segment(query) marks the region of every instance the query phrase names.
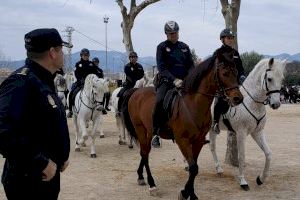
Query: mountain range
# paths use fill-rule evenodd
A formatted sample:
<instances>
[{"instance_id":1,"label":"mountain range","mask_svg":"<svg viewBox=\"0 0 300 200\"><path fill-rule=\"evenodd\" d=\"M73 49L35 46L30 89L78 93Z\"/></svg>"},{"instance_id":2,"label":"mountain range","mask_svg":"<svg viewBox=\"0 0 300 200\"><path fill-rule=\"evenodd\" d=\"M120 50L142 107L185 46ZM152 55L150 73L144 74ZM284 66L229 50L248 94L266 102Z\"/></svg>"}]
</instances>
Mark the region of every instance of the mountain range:
<instances>
[{"instance_id":1,"label":"mountain range","mask_svg":"<svg viewBox=\"0 0 300 200\"><path fill-rule=\"evenodd\" d=\"M107 54L107 70L106 67L106 53L105 51L101 51L91 50L90 53L90 60L94 57L98 57L100 61L100 67L105 71L111 73L115 73L123 71L123 68L125 64L129 62L128 59L127 54L125 53L114 51L108 51ZM24 65L24 60L19 60L17 61L0 61L0 68L9 68L10 70L14 70ZM155 57L151 56L146 56L148 57L139 57L138 61L146 70L151 68L156 65L156 61ZM264 55L264 57L268 57L266 58L272 57L280 59L286 59L289 61L296 61L300 62L300 53L299 53L292 55L285 53L284 53L277 55L273 56L269 55ZM71 66L75 67L75 63L79 61L80 57L80 52L76 52L76 53L71 54Z\"/></svg>"}]
</instances>

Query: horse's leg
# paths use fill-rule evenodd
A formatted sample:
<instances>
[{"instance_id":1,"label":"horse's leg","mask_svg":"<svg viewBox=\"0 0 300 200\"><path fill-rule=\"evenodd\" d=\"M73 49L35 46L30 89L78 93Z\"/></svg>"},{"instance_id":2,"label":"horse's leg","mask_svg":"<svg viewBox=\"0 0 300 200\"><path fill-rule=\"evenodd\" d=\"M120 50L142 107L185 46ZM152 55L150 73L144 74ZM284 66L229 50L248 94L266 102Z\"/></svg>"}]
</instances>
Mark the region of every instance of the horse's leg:
<instances>
[{"instance_id":1,"label":"horse's leg","mask_svg":"<svg viewBox=\"0 0 300 200\"><path fill-rule=\"evenodd\" d=\"M116 119L116 123L118 128L119 134L119 145L126 145L126 141L125 134L123 126L122 120L119 113L118 114L117 113L115 117Z\"/></svg>"},{"instance_id":2,"label":"horse's leg","mask_svg":"<svg viewBox=\"0 0 300 200\"><path fill-rule=\"evenodd\" d=\"M268 144L267 143L264 132L262 131L255 133L251 134L251 135L258 145L264 152L266 160L265 163L264 169L262 173L257 177L256 181L258 185L264 184L263 183L268 176L269 175L269 171L272 154Z\"/></svg>"},{"instance_id":3,"label":"horse's leg","mask_svg":"<svg viewBox=\"0 0 300 200\"><path fill-rule=\"evenodd\" d=\"M99 120L97 121L99 121L97 125L98 129L97 127L96 132L99 132L100 134L100 138L104 138L105 137L103 129L103 116L101 115L98 116Z\"/></svg>"},{"instance_id":4,"label":"horse's leg","mask_svg":"<svg viewBox=\"0 0 300 200\"><path fill-rule=\"evenodd\" d=\"M210 142L210 149L213 156L214 161L215 163L215 167L218 175L222 175L223 174L223 170L217 156L216 149L216 142L217 134L215 132L211 131L209 132Z\"/></svg>"},{"instance_id":5,"label":"horse's leg","mask_svg":"<svg viewBox=\"0 0 300 200\"><path fill-rule=\"evenodd\" d=\"M86 126L87 126L87 122L83 119L82 120L79 116L78 118L78 122L80 127L80 129L82 133L81 139L79 143L79 144L83 144L88 138L88 134Z\"/></svg>"},{"instance_id":6,"label":"horse's leg","mask_svg":"<svg viewBox=\"0 0 300 200\"><path fill-rule=\"evenodd\" d=\"M98 130L99 124L101 120L101 115L99 115L96 117L97 118L93 120L93 127L91 135L91 152L90 154L91 158L95 158L97 157L95 147L96 131ZM100 127L102 125L101 123Z\"/></svg>"},{"instance_id":7,"label":"horse's leg","mask_svg":"<svg viewBox=\"0 0 300 200\"><path fill-rule=\"evenodd\" d=\"M189 167L189 176L188 180L185 185L185 187L179 194L178 199L181 200L187 200L190 196L190 200L194 200L198 199L198 198L194 192L194 180L198 173L198 170L197 159L201 149L204 143L205 138L204 137L202 142L199 138L191 147L191 145L188 139L179 138L181 139L177 140L176 139L177 144L188 163Z\"/></svg>"},{"instance_id":8,"label":"horse's leg","mask_svg":"<svg viewBox=\"0 0 300 200\"><path fill-rule=\"evenodd\" d=\"M238 178L241 188L247 191L250 189L248 184L246 180L244 175L245 165L245 145L246 133L242 131L241 131L236 134L237 136L237 141L238 155L239 167Z\"/></svg>"},{"instance_id":9,"label":"horse's leg","mask_svg":"<svg viewBox=\"0 0 300 200\"><path fill-rule=\"evenodd\" d=\"M74 115L73 118L73 124L75 125L76 137L75 147L75 151L80 151L81 144L80 146L79 142L79 135L80 137L79 129L78 125L77 116Z\"/></svg>"}]
</instances>

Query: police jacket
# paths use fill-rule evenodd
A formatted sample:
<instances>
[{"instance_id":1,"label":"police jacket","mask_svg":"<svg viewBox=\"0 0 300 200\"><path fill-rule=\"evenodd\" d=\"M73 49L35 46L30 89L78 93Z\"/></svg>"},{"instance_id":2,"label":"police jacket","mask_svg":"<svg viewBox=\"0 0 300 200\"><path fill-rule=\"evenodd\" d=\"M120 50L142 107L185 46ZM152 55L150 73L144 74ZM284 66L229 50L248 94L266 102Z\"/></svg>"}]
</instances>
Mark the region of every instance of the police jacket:
<instances>
[{"instance_id":1,"label":"police jacket","mask_svg":"<svg viewBox=\"0 0 300 200\"><path fill-rule=\"evenodd\" d=\"M234 51L234 57L233 55L234 62L236 66L236 68L238 72L238 78L240 81L241 76L244 76L245 78L245 74L243 66L242 61L238 52L239 51L237 51L233 48L227 45L222 45L219 49L225 48L226 50L224 51ZM215 52L214 55L215 57Z\"/></svg>"},{"instance_id":2,"label":"police jacket","mask_svg":"<svg viewBox=\"0 0 300 200\"><path fill-rule=\"evenodd\" d=\"M89 60L85 60L81 59L80 61L76 63L75 68L75 76L77 80L82 82L83 84L85 79L89 74L94 74L98 76L99 78L103 78L103 71L100 69L90 61Z\"/></svg>"},{"instance_id":3,"label":"police jacket","mask_svg":"<svg viewBox=\"0 0 300 200\"><path fill-rule=\"evenodd\" d=\"M64 107L61 101L56 94L53 80L55 76L35 62L27 59L25 66L17 70L5 80L0 87L0 153L7 159L3 171L2 182L6 179L8 174L28 175L33 176L41 180L42 178L42 172L48 164L48 158L56 163L58 170L63 166L64 162L68 160L70 149L70 143L69 134Z\"/></svg>"},{"instance_id":4,"label":"police jacket","mask_svg":"<svg viewBox=\"0 0 300 200\"><path fill-rule=\"evenodd\" d=\"M134 64L130 62L131 63L126 64L124 68L124 71L126 75L126 78L125 83L126 87L134 87L134 86L136 83L136 81L144 77L144 72L143 68L141 64L137 63Z\"/></svg>"},{"instance_id":5,"label":"police jacket","mask_svg":"<svg viewBox=\"0 0 300 200\"><path fill-rule=\"evenodd\" d=\"M189 47L185 43L178 41L174 44L170 41L166 40L157 46L157 50L156 57L158 70L162 78L166 78L170 81L174 81L175 78L184 79L192 68L194 67L194 63L192 57Z\"/></svg>"}]
</instances>

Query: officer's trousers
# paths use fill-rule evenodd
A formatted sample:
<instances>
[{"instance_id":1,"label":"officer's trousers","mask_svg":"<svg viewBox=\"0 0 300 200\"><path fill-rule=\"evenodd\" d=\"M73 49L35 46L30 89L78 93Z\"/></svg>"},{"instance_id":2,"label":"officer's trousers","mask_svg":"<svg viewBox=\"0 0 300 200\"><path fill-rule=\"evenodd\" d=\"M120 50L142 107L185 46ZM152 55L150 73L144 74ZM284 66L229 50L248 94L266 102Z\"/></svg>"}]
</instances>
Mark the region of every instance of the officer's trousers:
<instances>
[{"instance_id":1,"label":"officer's trousers","mask_svg":"<svg viewBox=\"0 0 300 200\"><path fill-rule=\"evenodd\" d=\"M8 200L19 200L23 199L40 200L57 200L60 190L60 175L58 171L57 173L54 177L54 178L49 181L36 180L36 178L33 178L28 175L19 175L9 174L7 175L11 177L7 177L5 181L2 181L4 188L5 193Z\"/></svg>"},{"instance_id":2,"label":"officer's trousers","mask_svg":"<svg viewBox=\"0 0 300 200\"><path fill-rule=\"evenodd\" d=\"M225 114L228 110L229 109L229 105L228 102L221 97L216 97L215 100L214 113L213 117L213 121L216 123L218 123L220 118L221 114Z\"/></svg>"},{"instance_id":3,"label":"officer's trousers","mask_svg":"<svg viewBox=\"0 0 300 200\"><path fill-rule=\"evenodd\" d=\"M153 134L157 134L158 129L162 127L166 123L167 119L167 114L164 110L163 108L163 104L164 98L167 92L174 87L172 83L166 82L162 82L157 89L156 96L156 102L153 111L153 116L152 114L153 122Z\"/></svg>"}]
</instances>

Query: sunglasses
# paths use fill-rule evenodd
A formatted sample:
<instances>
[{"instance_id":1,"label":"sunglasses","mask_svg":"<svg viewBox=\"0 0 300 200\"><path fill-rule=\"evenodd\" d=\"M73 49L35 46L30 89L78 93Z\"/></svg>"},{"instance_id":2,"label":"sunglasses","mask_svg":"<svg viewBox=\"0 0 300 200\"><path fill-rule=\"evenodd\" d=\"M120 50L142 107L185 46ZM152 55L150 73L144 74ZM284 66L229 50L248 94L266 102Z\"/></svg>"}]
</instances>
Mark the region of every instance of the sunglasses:
<instances>
[{"instance_id":1,"label":"sunglasses","mask_svg":"<svg viewBox=\"0 0 300 200\"><path fill-rule=\"evenodd\" d=\"M129 56L129 58L137 58L137 56Z\"/></svg>"}]
</instances>

